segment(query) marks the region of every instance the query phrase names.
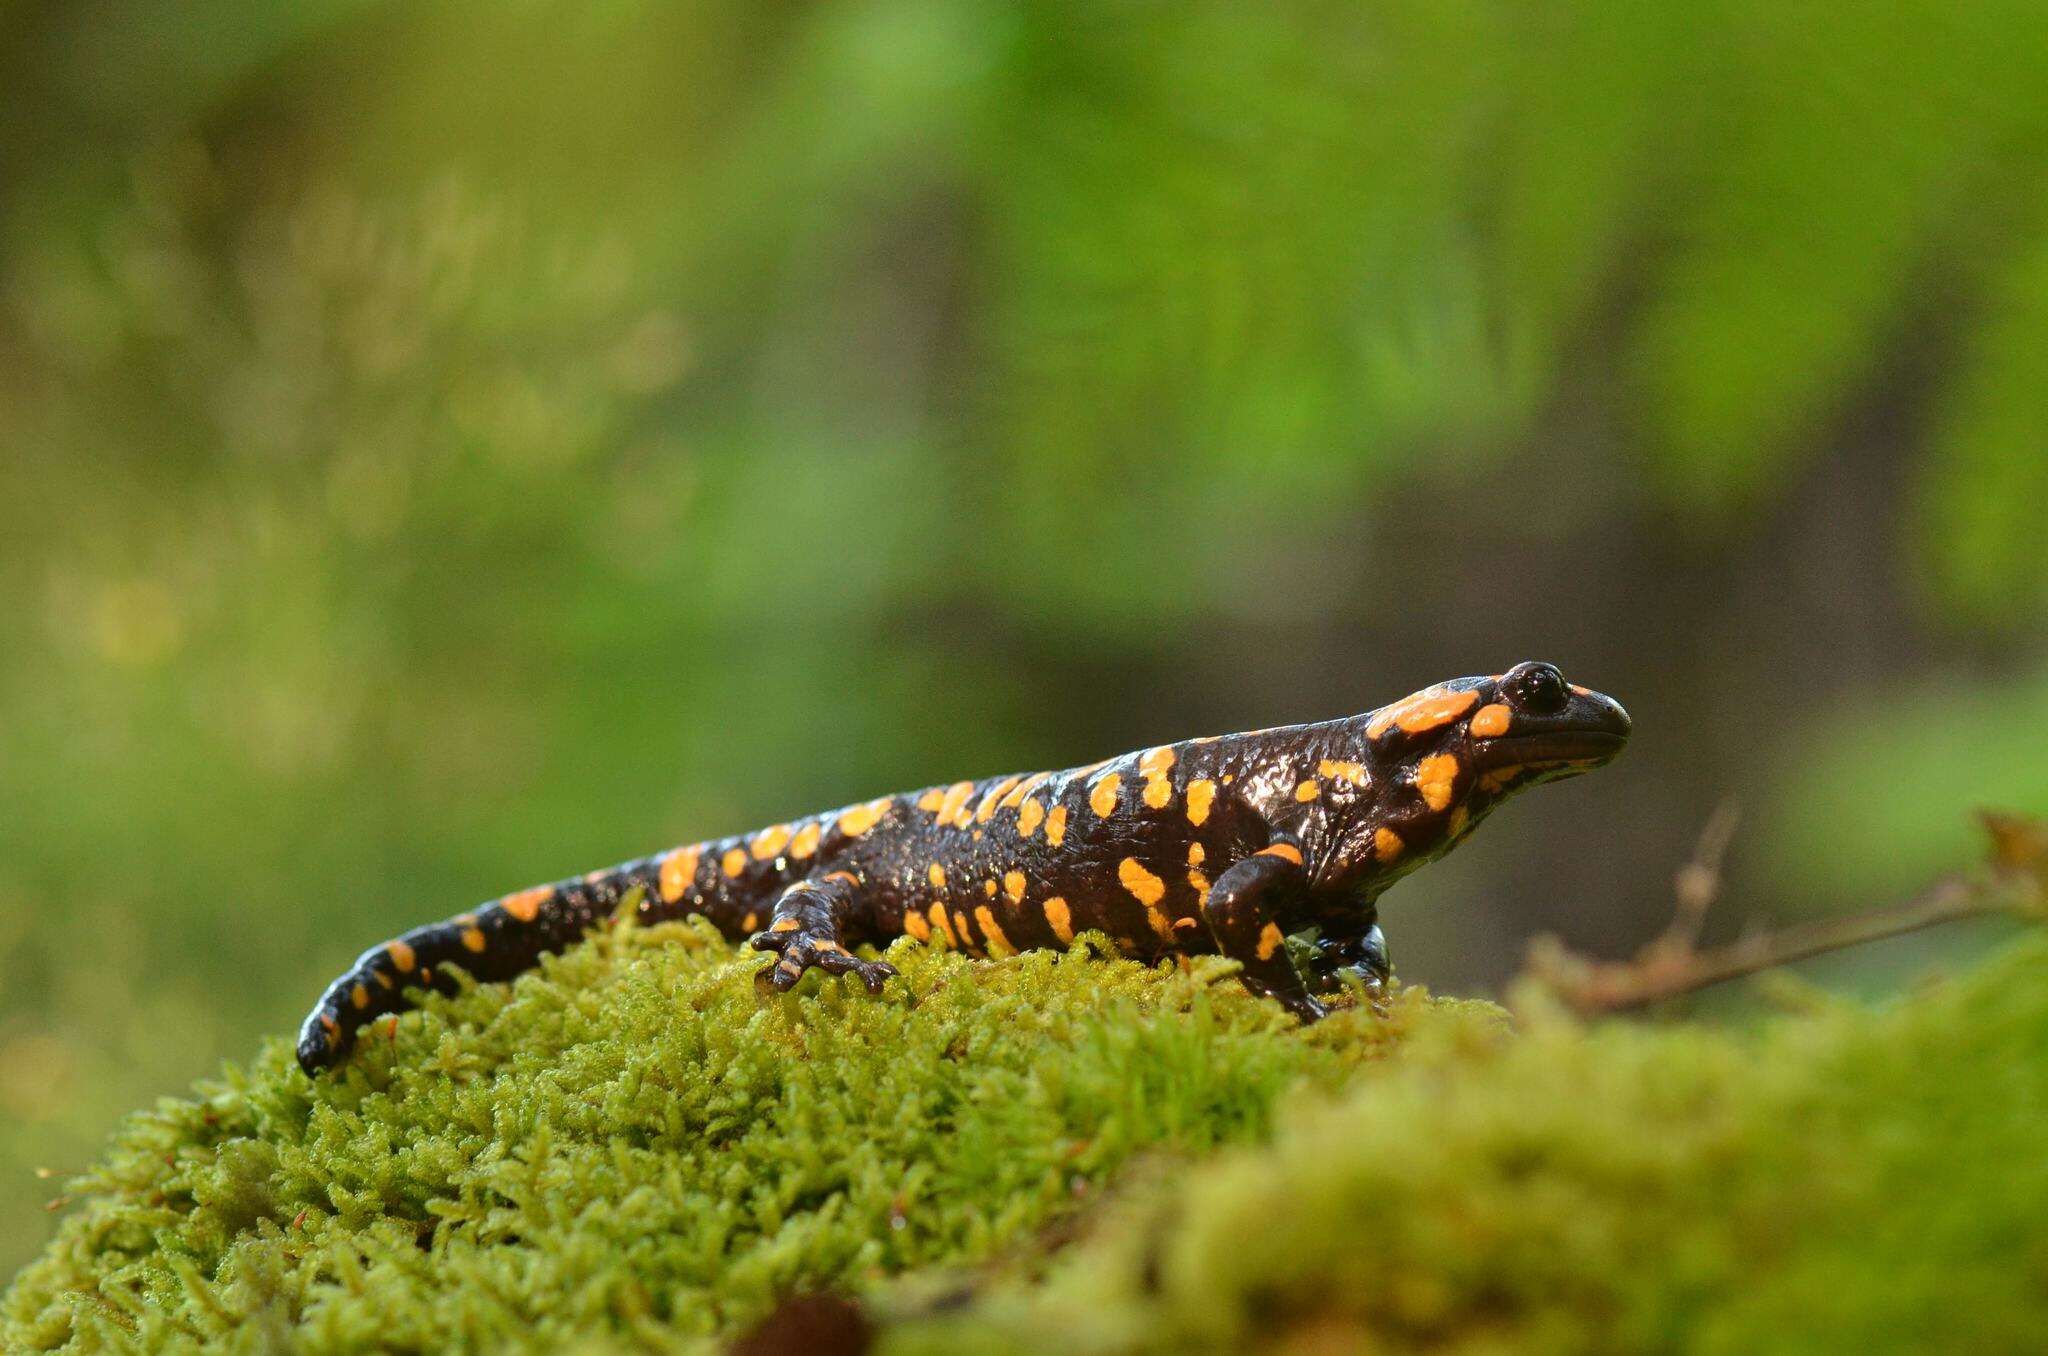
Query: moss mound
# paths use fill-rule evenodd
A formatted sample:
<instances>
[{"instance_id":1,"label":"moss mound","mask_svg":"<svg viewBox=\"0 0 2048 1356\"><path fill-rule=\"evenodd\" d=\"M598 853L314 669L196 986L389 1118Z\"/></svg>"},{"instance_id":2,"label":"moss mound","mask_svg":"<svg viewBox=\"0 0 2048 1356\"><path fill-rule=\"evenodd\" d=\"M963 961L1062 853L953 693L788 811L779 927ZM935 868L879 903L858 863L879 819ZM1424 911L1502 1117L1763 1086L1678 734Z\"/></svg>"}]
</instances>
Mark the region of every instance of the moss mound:
<instances>
[{"instance_id":1,"label":"moss mound","mask_svg":"<svg viewBox=\"0 0 2048 1356\"><path fill-rule=\"evenodd\" d=\"M702 1350L752 1324L790 1292L836 1287L865 1295L881 1349L899 1353L1455 1350L2048 1349L2048 939L2028 938L1979 970L1878 1010L1824 1002L1745 1031L1533 1020L1511 1038L1495 1009L1403 995L1387 1020L1350 1012L1305 1033L1242 993L1220 964L1155 970L1079 954L979 963L904 945L890 955L906 974L882 1002L820 977L767 1004L748 981L757 961L688 926L600 937L509 988L478 988L378 1033L335 1080L308 1084L279 1041L255 1065L129 1121L49 1248L0 1301L0 1350Z\"/></svg>"},{"instance_id":2,"label":"moss mound","mask_svg":"<svg viewBox=\"0 0 2048 1356\"><path fill-rule=\"evenodd\" d=\"M758 1318L791 1289L862 1286L910 1267L982 1257L1074 1207L1138 1150L1198 1151L1265 1133L1278 1095L1303 1081L1332 1088L1424 1018L1498 1031L1493 1009L1404 998L1387 1021L1349 1013L1306 1033L1244 993L1221 963L1155 970L1076 952L981 963L904 944L890 954L905 978L877 1002L851 983L812 976L790 996L763 1003L749 978L762 961L688 925L600 936L509 987L483 986L373 1033L337 1077L309 1083L278 1041L254 1065L129 1120L101 1165L70 1187L77 1209L0 1303L0 1350L438 1350L620 1342L622 1349L691 1349Z\"/></svg>"},{"instance_id":3,"label":"moss mound","mask_svg":"<svg viewBox=\"0 0 2048 1356\"><path fill-rule=\"evenodd\" d=\"M1132 1187L1083 1242L927 1316L916 1293L898 1294L890 1353L1508 1351L2048 1351L2048 941L2032 937L1963 980L1936 985L1878 1012L1834 1002L1747 1033L1613 1023L1590 1030L1541 1020L1512 1041L1452 1048L1425 1035L1368 1086L1283 1118L1271 1143L1226 1153L1197 1172Z\"/></svg>"}]
</instances>

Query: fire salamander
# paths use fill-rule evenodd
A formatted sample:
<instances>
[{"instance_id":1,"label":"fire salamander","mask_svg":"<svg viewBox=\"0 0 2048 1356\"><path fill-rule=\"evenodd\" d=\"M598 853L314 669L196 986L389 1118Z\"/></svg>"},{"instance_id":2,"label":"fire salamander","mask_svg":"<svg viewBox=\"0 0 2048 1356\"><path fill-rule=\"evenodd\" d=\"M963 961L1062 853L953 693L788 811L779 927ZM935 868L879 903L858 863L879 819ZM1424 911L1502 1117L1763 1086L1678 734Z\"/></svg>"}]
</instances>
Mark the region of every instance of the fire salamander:
<instances>
[{"instance_id":1,"label":"fire salamander","mask_svg":"<svg viewBox=\"0 0 2048 1356\"><path fill-rule=\"evenodd\" d=\"M723 933L776 957L756 978L765 990L788 991L809 968L857 976L875 993L896 970L849 949L906 934L922 943L984 955L1067 945L1083 930L1101 930L1134 958L1218 952L1241 963L1244 984L1310 1022L1328 1011L1316 994L1338 991L1348 977L1377 987L1390 973L1375 900L1401 876L1447 851L1512 792L1610 762L1626 743L1631 720L1614 699L1566 682L1554 665L1528 661L1501 675L1449 680L1362 716L1167 744L1080 768L934 786L671 851L562 882L526 889L375 947L330 986L303 1026L296 1054L309 1074L337 1063L366 1022L405 1006L409 987L452 989L451 962L481 981L507 980L606 921L637 891L637 916L650 922L700 913ZM1317 929L1307 975L1289 958L1286 936Z\"/></svg>"}]
</instances>

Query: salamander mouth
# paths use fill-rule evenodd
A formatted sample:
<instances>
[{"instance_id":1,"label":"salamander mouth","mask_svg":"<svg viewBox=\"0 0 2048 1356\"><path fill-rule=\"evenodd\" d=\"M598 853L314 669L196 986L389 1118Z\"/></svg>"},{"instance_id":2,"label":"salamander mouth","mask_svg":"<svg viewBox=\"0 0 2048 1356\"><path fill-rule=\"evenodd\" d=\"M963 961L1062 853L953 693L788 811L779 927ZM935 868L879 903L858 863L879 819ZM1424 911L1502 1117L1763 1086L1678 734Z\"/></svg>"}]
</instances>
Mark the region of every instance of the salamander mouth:
<instances>
[{"instance_id":1,"label":"salamander mouth","mask_svg":"<svg viewBox=\"0 0 2048 1356\"><path fill-rule=\"evenodd\" d=\"M1538 763L1566 763L1596 765L1610 761L1620 753L1627 741L1627 736L1612 731L1588 728L1544 731L1486 741L1475 750L1474 758L1481 768L1488 770Z\"/></svg>"}]
</instances>

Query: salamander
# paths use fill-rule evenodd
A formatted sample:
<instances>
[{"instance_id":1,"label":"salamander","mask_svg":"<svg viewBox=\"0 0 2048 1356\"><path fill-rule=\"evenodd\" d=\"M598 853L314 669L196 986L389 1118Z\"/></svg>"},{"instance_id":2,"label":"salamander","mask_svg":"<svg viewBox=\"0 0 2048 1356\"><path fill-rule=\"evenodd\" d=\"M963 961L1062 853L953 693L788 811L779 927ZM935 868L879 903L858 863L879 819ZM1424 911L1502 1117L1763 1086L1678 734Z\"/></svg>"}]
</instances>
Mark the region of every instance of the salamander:
<instances>
[{"instance_id":1,"label":"salamander","mask_svg":"<svg viewBox=\"0 0 2048 1356\"><path fill-rule=\"evenodd\" d=\"M1242 982L1308 1022L1326 1015L1325 997L1354 981L1376 989L1392 974L1375 902L1398 879L1449 850L1506 798L1525 787L1585 772L1618 756L1632 729L1615 699L1566 681L1554 665L1526 661L1499 675L1450 679L1359 716L1160 745L1078 768L964 780L883 797L730 837L694 843L574 878L518 891L372 948L328 988L301 1028L297 1058L310 1075L338 1063L366 1022L407 1006L412 989L453 990L457 965L478 981L505 981L625 911L646 923L701 914L725 936L773 954L756 979L765 991L788 991L810 969L855 976L876 994L897 971L852 949L901 937L982 956L1069 945L1083 931L1100 931L1132 958L1219 953L1240 962ZM1304 974L1284 940L1314 930Z\"/></svg>"}]
</instances>

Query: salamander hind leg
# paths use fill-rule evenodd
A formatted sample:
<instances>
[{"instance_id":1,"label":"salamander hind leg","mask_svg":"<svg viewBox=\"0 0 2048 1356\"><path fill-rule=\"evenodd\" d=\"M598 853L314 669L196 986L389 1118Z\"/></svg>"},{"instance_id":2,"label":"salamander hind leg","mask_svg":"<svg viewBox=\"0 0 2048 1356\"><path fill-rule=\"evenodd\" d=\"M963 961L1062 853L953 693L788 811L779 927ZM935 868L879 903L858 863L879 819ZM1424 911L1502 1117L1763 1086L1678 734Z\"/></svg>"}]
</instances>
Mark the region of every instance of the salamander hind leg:
<instances>
[{"instance_id":1,"label":"salamander hind leg","mask_svg":"<svg viewBox=\"0 0 2048 1356\"><path fill-rule=\"evenodd\" d=\"M842 925L859 889L858 879L849 872L836 871L820 878L804 880L788 888L777 902L769 927L751 938L754 949L776 953L779 959L756 974L756 984L764 991L786 992L794 986L806 970L815 967L834 974L857 974L871 994L880 994L887 979L898 972L886 962L865 960L852 954L841 942Z\"/></svg>"},{"instance_id":2,"label":"salamander hind leg","mask_svg":"<svg viewBox=\"0 0 2048 1356\"><path fill-rule=\"evenodd\" d=\"M1309 986L1318 993L1341 993L1352 981L1362 984L1370 995L1379 996L1392 974L1383 934L1376 924L1355 933L1333 934L1327 931L1316 946L1309 964Z\"/></svg>"}]
</instances>

